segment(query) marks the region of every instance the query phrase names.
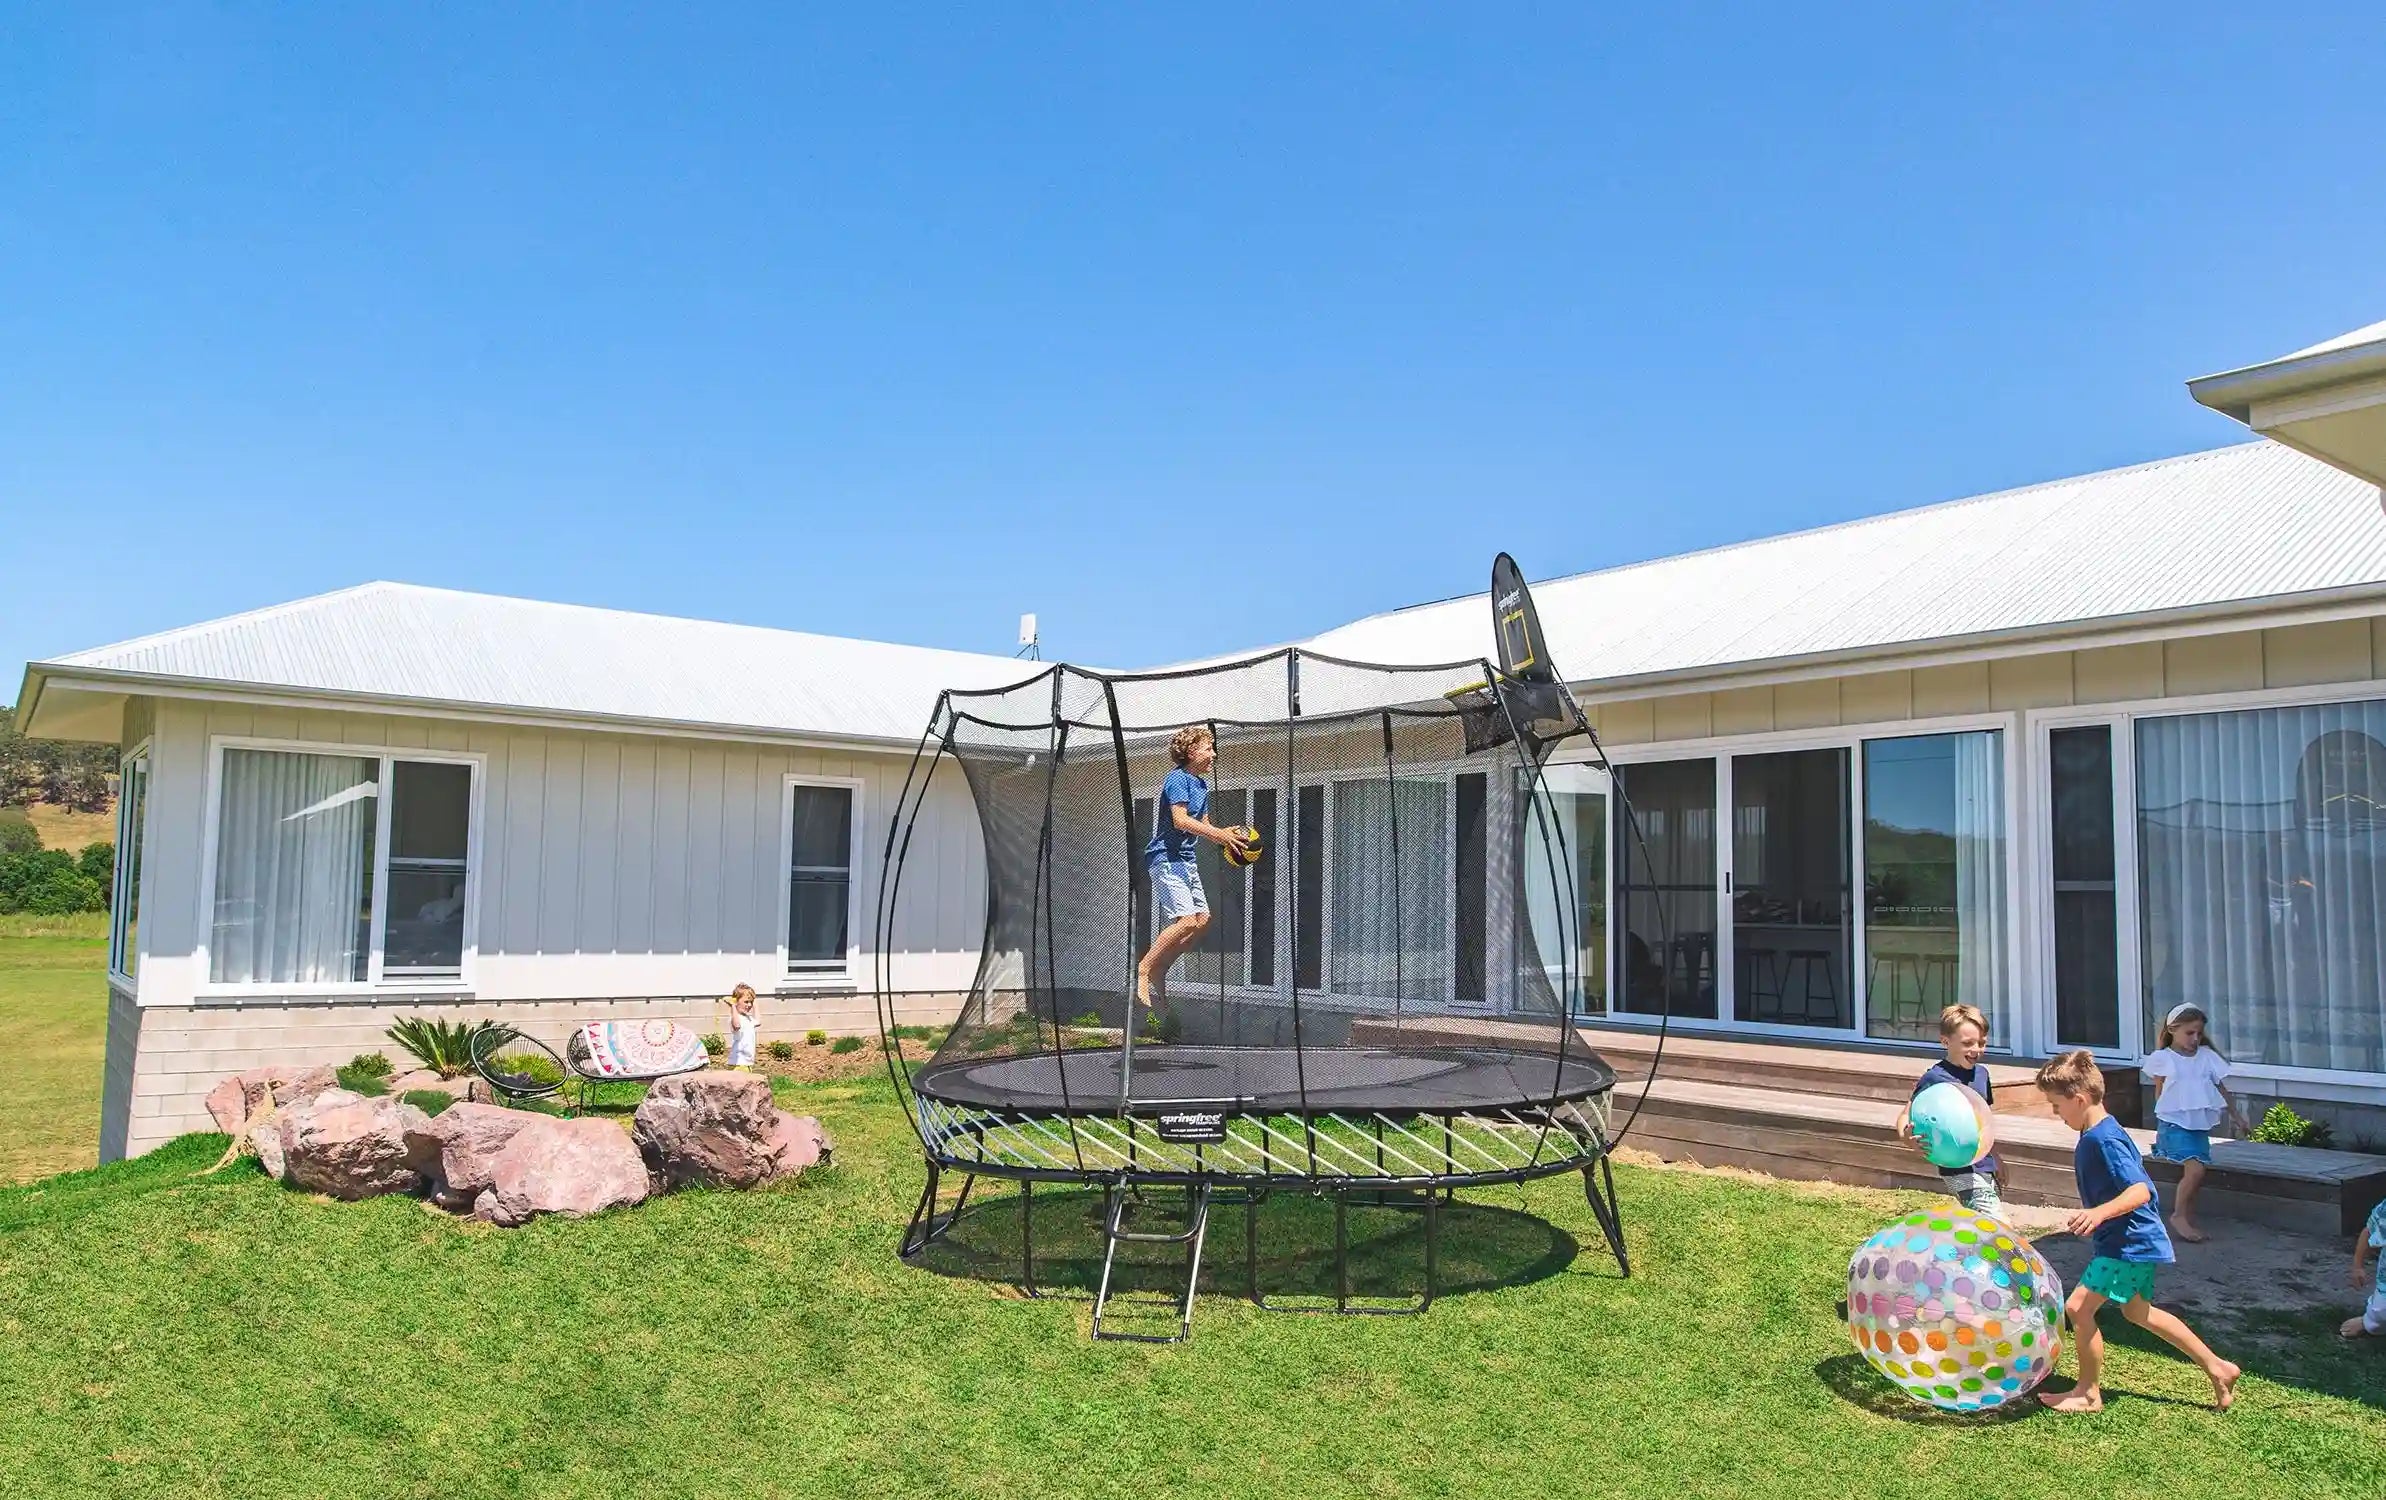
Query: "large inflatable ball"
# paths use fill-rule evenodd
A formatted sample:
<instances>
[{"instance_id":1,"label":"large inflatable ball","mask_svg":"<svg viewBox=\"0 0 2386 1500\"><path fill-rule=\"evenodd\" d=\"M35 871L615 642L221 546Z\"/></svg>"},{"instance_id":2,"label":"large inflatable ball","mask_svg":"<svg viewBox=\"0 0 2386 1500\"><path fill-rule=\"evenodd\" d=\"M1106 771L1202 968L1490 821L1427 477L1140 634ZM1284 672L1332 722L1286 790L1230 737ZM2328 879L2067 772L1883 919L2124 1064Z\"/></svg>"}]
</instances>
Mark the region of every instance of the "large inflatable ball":
<instances>
[{"instance_id":1,"label":"large inflatable ball","mask_svg":"<svg viewBox=\"0 0 2386 1500\"><path fill-rule=\"evenodd\" d=\"M2043 1380L2059 1357L2064 1295L2058 1276L2028 1242L2001 1222L1969 1213L1952 1203L1910 1214L1878 1231L1855 1252L1849 1267L1847 1306L1851 1333L1868 1361L1910 1396L1948 1410L1971 1411L1997 1407L2025 1395Z\"/></svg>"},{"instance_id":2,"label":"large inflatable ball","mask_svg":"<svg viewBox=\"0 0 2386 1500\"><path fill-rule=\"evenodd\" d=\"M1918 1093L1909 1106L1910 1125L1929 1160L1938 1167L1955 1169L1968 1166L1994 1147L1993 1116L1987 1104L1976 1092L1953 1082L1940 1082Z\"/></svg>"}]
</instances>

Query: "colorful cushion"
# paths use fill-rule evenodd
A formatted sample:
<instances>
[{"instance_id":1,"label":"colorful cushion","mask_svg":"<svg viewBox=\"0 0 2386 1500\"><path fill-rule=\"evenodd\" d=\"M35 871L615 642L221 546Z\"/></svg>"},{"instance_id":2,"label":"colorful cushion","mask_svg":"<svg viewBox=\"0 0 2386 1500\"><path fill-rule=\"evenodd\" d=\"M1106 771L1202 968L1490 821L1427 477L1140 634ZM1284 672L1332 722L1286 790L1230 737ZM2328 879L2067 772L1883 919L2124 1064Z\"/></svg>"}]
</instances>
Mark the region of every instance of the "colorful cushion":
<instances>
[{"instance_id":1,"label":"colorful cushion","mask_svg":"<svg viewBox=\"0 0 2386 1500\"><path fill-rule=\"evenodd\" d=\"M568 1040L567 1055L572 1067L585 1076L601 1079L649 1079L703 1069L709 1061L700 1037L686 1026L669 1020L652 1019L636 1021L591 1022L577 1028Z\"/></svg>"}]
</instances>

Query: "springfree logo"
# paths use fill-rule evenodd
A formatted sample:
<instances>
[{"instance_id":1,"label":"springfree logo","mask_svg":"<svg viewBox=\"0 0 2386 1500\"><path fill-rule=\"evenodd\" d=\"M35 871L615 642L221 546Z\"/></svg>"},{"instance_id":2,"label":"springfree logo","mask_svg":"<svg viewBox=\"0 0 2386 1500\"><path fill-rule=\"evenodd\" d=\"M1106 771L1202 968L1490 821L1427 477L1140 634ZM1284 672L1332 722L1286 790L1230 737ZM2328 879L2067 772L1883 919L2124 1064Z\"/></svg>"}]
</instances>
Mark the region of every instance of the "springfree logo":
<instances>
[{"instance_id":1,"label":"springfree logo","mask_svg":"<svg viewBox=\"0 0 2386 1500\"><path fill-rule=\"evenodd\" d=\"M1506 611L1516 608L1522 597L1522 589L1511 590L1497 601L1497 607L1502 611Z\"/></svg>"},{"instance_id":2,"label":"springfree logo","mask_svg":"<svg viewBox=\"0 0 2386 1500\"><path fill-rule=\"evenodd\" d=\"M1226 1139L1225 1116L1223 1110L1178 1110L1159 1114L1155 1120L1156 1133L1163 1141L1193 1143L1218 1143Z\"/></svg>"}]
</instances>

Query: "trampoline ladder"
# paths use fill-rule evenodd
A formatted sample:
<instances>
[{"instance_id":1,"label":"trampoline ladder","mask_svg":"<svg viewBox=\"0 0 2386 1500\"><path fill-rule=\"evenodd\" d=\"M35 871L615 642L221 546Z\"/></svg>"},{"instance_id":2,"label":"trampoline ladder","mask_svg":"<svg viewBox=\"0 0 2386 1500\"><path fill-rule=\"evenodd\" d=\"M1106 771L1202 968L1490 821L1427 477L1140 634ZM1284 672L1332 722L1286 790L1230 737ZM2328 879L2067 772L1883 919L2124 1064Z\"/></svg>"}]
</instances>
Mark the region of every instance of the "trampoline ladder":
<instances>
[{"instance_id":1,"label":"trampoline ladder","mask_svg":"<svg viewBox=\"0 0 2386 1500\"><path fill-rule=\"evenodd\" d=\"M1114 1184L1108 1191L1107 1211L1103 1229L1106 1245L1103 1265L1092 1314L1092 1336L1096 1339L1176 1344L1188 1338L1211 1201L1211 1186L1206 1181L1186 1187L1185 1226L1181 1232L1132 1231L1123 1226L1130 1196ZM1183 1244L1187 1247L1183 1295L1177 1305L1177 1329L1172 1335L1104 1329L1103 1319L1109 1303L1115 1261L1121 1243Z\"/></svg>"}]
</instances>

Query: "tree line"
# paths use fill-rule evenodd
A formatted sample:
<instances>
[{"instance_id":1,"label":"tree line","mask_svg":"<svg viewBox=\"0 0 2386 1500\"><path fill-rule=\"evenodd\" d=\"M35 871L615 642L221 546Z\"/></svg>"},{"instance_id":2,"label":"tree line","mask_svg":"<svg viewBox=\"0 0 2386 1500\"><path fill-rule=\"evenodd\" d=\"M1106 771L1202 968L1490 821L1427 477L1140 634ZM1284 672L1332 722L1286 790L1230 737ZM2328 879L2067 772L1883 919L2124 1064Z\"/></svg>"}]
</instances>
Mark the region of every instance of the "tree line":
<instances>
[{"instance_id":1,"label":"tree line","mask_svg":"<svg viewBox=\"0 0 2386 1500\"><path fill-rule=\"evenodd\" d=\"M112 805L118 768L118 752L115 746L27 738L16 730L14 707L0 707L0 807L49 803L80 812L104 812Z\"/></svg>"}]
</instances>

